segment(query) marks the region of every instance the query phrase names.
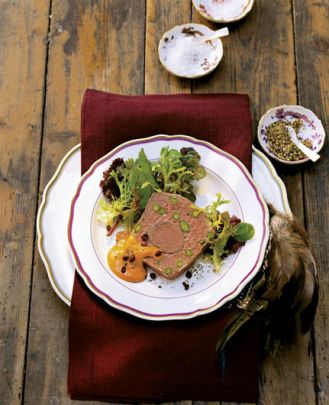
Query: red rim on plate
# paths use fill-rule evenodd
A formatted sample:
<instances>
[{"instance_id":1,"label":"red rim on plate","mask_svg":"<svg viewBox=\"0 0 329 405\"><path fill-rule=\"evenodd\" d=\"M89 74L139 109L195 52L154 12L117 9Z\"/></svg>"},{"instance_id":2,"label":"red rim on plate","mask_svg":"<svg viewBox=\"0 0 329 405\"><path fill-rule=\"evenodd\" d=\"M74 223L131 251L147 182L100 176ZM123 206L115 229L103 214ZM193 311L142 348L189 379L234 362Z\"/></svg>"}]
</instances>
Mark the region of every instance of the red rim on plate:
<instances>
[{"instance_id":1,"label":"red rim on plate","mask_svg":"<svg viewBox=\"0 0 329 405\"><path fill-rule=\"evenodd\" d=\"M89 289L111 306L138 317L145 319L155 320L186 319L211 312L220 307L238 295L243 288L256 274L262 263L267 243L269 231L269 223L267 206L246 167L235 157L207 142L183 135L158 135L153 137L133 140L119 146L94 163L82 178L72 201L68 226L68 238L70 247L77 270L82 277ZM209 153L213 158L217 156L218 160L223 160L238 173L258 207L252 208L257 211L257 219L259 226L257 230L257 245L252 254L253 262L239 279L234 274L234 282L231 287L229 280L233 277L228 272L222 276L222 280L218 281L217 286L211 286L212 292L211 302L207 301L205 292L197 294L197 303L193 303L194 308L188 309L182 304L183 310L171 310L167 312L165 307L155 310L153 305L141 304L139 299L132 303L130 298L126 298L124 286L120 286L119 280L115 281L115 276L111 276L113 291L117 289L112 295L112 289L100 284L93 269L87 268L85 259L81 259L82 252L77 239L79 237L73 228L77 220L76 213L77 205L81 204L81 195L86 184L98 170L102 171L100 167L107 162L118 156L117 154L131 147L151 147L157 142L164 142L175 147L173 143L188 143L192 146L199 147ZM160 297L154 301L154 297L149 298L151 304L155 302L165 302L165 297ZM219 283L229 284L225 293L220 291ZM106 272L100 265L99 271ZM138 296L138 292L129 293ZM99 172L96 179L99 183ZM186 297L186 303L190 298Z\"/></svg>"}]
</instances>

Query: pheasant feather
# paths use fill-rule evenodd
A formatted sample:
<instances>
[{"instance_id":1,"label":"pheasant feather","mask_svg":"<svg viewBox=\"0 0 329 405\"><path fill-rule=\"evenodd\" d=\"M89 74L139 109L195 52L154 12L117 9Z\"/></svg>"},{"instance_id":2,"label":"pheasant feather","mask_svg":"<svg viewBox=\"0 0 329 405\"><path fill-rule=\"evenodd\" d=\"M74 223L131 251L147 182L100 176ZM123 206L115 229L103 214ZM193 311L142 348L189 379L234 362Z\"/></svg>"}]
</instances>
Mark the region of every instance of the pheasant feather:
<instances>
[{"instance_id":1,"label":"pheasant feather","mask_svg":"<svg viewBox=\"0 0 329 405\"><path fill-rule=\"evenodd\" d=\"M271 335L273 339L279 338L281 341L287 334L287 327L293 325L292 335L297 332L295 326L299 324L299 330L305 334L311 327L315 314L318 301L318 285L316 263L306 232L292 216L279 212L269 205L270 217L270 229L271 233L267 256L259 273L243 293L237 299L234 304L236 308L235 314L221 335L217 343L216 350L219 357L232 336L250 319L257 313L261 313Z\"/></svg>"}]
</instances>

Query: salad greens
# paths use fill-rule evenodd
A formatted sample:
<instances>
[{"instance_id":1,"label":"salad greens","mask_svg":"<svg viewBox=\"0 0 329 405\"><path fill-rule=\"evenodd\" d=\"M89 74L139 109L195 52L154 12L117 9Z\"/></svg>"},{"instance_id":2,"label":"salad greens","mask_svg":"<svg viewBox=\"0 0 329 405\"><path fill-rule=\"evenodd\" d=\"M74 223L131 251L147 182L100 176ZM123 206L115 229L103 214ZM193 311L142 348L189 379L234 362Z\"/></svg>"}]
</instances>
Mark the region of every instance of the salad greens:
<instances>
[{"instance_id":1,"label":"salad greens","mask_svg":"<svg viewBox=\"0 0 329 405\"><path fill-rule=\"evenodd\" d=\"M220 271L223 256L224 256L237 249L254 236L255 231L253 225L241 221L233 215L232 218L227 211L221 212L217 210L218 207L229 202L228 200L223 200L221 194L217 193L217 200L205 208L204 211L209 221L212 231L208 236L209 244L209 250L212 251L212 259L215 267L215 271Z\"/></svg>"},{"instance_id":2,"label":"salad greens","mask_svg":"<svg viewBox=\"0 0 329 405\"><path fill-rule=\"evenodd\" d=\"M206 173L204 168L199 164L200 158L199 154L192 148L183 148L179 151L170 148L168 146L161 149L160 160L152 165L152 172L158 180L161 187L161 191L179 194L194 202L196 198L195 193L194 195L192 180L198 180L205 177Z\"/></svg>"},{"instance_id":3,"label":"salad greens","mask_svg":"<svg viewBox=\"0 0 329 405\"><path fill-rule=\"evenodd\" d=\"M124 160L120 158L114 160L109 169L103 173L103 179L100 184L106 200L101 200L97 218L107 226L109 236L118 224L122 223L130 233L143 212L153 192L165 192L179 194L193 202L196 198L193 188L193 181L202 179L206 174L205 170L200 164L200 155L192 148L183 148L179 151L166 146L161 149L159 161L149 161L142 148L139 153L138 158ZM238 217L232 216L226 211L220 212L219 207L230 202L223 199L220 193L216 193L217 199L205 208L196 207L191 215L198 216L200 212L204 212L209 222L211 230L208 235L208 251L211 255L216 271L220 270L223 257L230 253L235 251L254 236L255 231L252 225L241 221Z\"/></svg>"},{"instance_id":4,"label":"salad greens","mask_svg":"<svg viewBox=\"0 0 329 405\"><path fill-rule=\"evenodd\" d=\"M179 194L194 202L196 197L193 191L192 180L199 180L204 177L206 173L204 168L200 164L200 155L192 148L183 148L179 151L174 149L169 149L168 146L162 148L160 154L160 160L151 162L147 158L143 149L141 149L137 159L116 159L111 166L103 175L103 179L100 185L108 201L101 201L97 218L111 228L120 223L124 225L127 231L131 231L135 222L136 222L144 210L149 199L154 191L162 191Z\"/></svg>"}]
</instances>

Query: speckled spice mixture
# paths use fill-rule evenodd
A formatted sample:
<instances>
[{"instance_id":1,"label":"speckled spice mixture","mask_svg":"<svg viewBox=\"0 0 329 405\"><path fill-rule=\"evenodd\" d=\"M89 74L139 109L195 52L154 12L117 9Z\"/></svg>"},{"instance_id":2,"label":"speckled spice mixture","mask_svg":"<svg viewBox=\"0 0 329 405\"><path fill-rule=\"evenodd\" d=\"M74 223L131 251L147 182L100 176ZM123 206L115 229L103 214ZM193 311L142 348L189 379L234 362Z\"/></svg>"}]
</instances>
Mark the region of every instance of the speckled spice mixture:
<instances>
[{"instance_id":1,"label":"speckled spice mixture","mask_svg":"<svg viewBox=\"0 0 329 405\"><path fill-rule=\"evenodd\" d=\"M175 194L166 193L160 192L152 195L141 218L135 227L135 234L140 243L159 247L159 255L154 258L147 258L144 263L168 279L174 279L189 267L207 246L207 238L210 228L207 220L204 214L190 201L185 198Z\"/></svg>"},{"instance_id":2,"label":"speckled spice mixture","mask_svg":"<svg viewBox=\"0 0 329 405\"><path fill-rule=\"evenodd\" d=\"M285 126L292 126L298 137L298 133L303 126L303 120L297 119L292 122L284 121L278 121L274 122L267 127L266 130L267 143L270 151L274 154L279 158L283 160L292 161L296 161L301 160L306 158L306 155L291 141L290 136L288 130ZM313 143L309 140L303 140L302 142L306 147L311 148Z\"/></svg>"}]
</instances>

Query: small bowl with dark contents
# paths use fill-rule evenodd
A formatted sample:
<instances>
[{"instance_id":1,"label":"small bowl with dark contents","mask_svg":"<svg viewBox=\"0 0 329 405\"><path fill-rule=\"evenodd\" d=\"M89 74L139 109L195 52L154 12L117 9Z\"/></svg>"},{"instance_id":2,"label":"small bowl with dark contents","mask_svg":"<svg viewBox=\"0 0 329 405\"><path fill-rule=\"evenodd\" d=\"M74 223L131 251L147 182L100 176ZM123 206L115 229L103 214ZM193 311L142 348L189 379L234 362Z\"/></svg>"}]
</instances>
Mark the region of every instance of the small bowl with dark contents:
<instances>
[{"instance_id":1,"label":"small bowl with dark contents","mask_svg":"<svg viewBox=\"0 0 329 405\"><path fill-rule=\"evenodd\" d=\"M261 119L258 126L258 139L261 146L267 154L277 161L287 164L300 164L310 160L292 141L290 137L288 127L292 127L295 131L299 140L308 148L318 153L323 146L325 138L325 132L322 123L312 111L301 106L295 105L282 105L271 109L264 114Z\"/></svg>"}]
</instances>

